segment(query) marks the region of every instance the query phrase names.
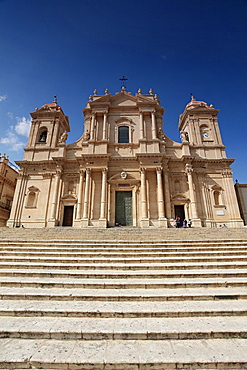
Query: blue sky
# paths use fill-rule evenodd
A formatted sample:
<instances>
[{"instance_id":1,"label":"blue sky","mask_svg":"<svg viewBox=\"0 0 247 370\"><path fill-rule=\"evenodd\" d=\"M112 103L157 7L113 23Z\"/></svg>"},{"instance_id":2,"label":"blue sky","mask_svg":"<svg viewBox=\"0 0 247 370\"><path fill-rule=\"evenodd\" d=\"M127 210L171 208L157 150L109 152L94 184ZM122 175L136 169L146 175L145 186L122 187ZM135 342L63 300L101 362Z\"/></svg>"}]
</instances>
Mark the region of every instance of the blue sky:
<instances>
[{"instance_id":1,"label":"blue sky","mask_svg":"<svg viewBox=\"0 0 247 370\"><path fill-rule=\"evenodd\" d=\"M178 119L193 92L196 99L205 101L221 111L218 116L224 144L227 148L227 157L237 159L233 165L234 177L241 183L247 183L247 167L246 150L247 120L245 114L247 98L247 0L106 0L59 0L0 0L0 153L7 153L12 162L22 159L30 122L30 112L53 100L53 96L57 94L58 102L69 117L71 129L67 143L75 142L83 133L83 117L81 111L93 90L97 89L99 94L103 94L107 87L113 95L120 90L121 84L119 80L123 74L128 78L127 90L135 94L140 87L145 94L151 88L157 93L166 111L164 117L164 131L172 139L179 142Z\"/></svg>"}]
</instances>

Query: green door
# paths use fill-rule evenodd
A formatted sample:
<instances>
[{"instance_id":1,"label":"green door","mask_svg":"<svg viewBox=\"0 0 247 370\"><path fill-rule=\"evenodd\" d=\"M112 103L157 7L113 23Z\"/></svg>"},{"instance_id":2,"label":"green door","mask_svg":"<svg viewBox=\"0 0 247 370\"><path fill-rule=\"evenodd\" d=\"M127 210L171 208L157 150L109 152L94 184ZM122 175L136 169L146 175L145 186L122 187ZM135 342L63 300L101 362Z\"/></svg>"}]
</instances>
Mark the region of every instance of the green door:
<instances>
[{"instance_id":1,"label":"green door","mask_svg":"<svg viewBox=\"0 0 247 370\"><path fill-rule=\"evenodd\" d=\"M115 222L122 225L123 226L131 226L133 225L132 206L132 191L117 191L116 194L116 211Z\"/></svg>"}]
</instances>

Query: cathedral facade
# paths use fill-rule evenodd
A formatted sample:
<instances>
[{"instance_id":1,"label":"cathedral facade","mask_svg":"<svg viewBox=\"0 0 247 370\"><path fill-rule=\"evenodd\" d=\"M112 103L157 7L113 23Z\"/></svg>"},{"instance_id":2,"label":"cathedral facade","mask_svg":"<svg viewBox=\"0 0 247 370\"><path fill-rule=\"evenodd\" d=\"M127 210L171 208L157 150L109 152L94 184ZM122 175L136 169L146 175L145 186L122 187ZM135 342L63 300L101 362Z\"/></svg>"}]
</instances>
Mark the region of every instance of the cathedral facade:
<instances>
[{"instance_id":1,"label":"cathedral facade","mask_svg":"<svg viewBox=\"0 0 247 370\"><path fill-rule=\"evenodd\" d=\"M181 220L192 220L193 227L217 227L221 224L225 224L229 227L243 227L236 198L230 165L235 161L226 157L225 147L222 142L217 118L218 110L204 102L192 98L179 118L179 126L181 142L176 142L168 138L163 131L163 120L164 109L151 89L147 95L139 89L136 95L126 91L124 85L119 93L111 95L107 89L104 95L99 95L96 89L83 110L84 118L84 134L75 142L67 146L66 141L70 128L68 118L55 99L51 104L46 104L31 114L32 124L23 160L16 162L20 166L20 171L8 226L13 227L44 227L67 226L82 228L95 227L102 228L118 226L128 226L145 228L174 227L174 219L179 216Z\"/></svg>"}]
</instances>

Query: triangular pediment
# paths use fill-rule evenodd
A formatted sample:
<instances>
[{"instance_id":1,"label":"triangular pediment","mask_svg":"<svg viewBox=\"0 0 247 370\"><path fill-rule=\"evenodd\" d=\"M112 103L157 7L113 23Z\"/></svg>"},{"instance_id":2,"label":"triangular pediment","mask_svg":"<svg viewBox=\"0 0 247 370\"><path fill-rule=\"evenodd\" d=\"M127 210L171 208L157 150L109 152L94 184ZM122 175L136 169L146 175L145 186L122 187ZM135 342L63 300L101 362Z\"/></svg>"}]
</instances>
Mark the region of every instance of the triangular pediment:
<instances>
[{"instance_id":1,"label":"triangular pediment","mask_svg":"<svg viewBox=\"0 0 247 370\"><path fill-rule=\"evenodd\" d=\"M75 195L71 194L66 194L60 199L65 200L77 200L77 197Z\"/></svg>"},{"instance_id":2,"label":"triangular pediment","mask_svg":"<svg viewBox=\"0 0 247 370\"><path fill-rule=\"evenodd\" d=\"M122 93L115 95L111 100L111 106L136 106L137 101L136 97L132 96L133 95L123 94Z\"/></svg>"},{"instance_id":3,"label":"triangular pediment","mask_svg":"<svg viewBox=\"0 0 247 370\"><path fill-rule=\"evenodd\" d=\"M154 100L153 95L148 95L144 96L140 94L132 95L132 93L130 92L123 91L112 95L110 94L98 96L100 95L93 95L88 103L88 107L99 109L100 108L105 109L108 107L138 107L138 105L142 105L142 106L146 105L150 107L151 106L156 106L158 102L157 100Z\"/></svg>"}]
</instances>

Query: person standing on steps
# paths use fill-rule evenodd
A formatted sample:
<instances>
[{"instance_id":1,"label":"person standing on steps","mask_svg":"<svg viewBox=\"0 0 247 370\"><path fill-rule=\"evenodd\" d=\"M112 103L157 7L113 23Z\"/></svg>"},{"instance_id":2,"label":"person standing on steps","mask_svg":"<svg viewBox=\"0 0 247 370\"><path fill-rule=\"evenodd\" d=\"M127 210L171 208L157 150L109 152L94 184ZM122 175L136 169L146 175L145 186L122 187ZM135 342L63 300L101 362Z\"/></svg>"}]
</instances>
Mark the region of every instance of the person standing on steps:
<instances>
[{"instance_id":1,"label":"person standing on steps","mask_svg":"<svg viewBox=\"0 0 247 370\"><path fill-rule=\"evenodd\" d=\"M176 218L176 228L179 228L180 226L180 218L178 215Z\"/></svg>"},{"instance_id":2,"label":"person standing on steps","mask_svg":"<svg viewBox=\"0 0 247 370\"><path fill-rule=\"evenodd\" d=\"M192 225L192 222L190 218L187 223L187 225L190 229Z\"/></svg>"}]
</instances>

